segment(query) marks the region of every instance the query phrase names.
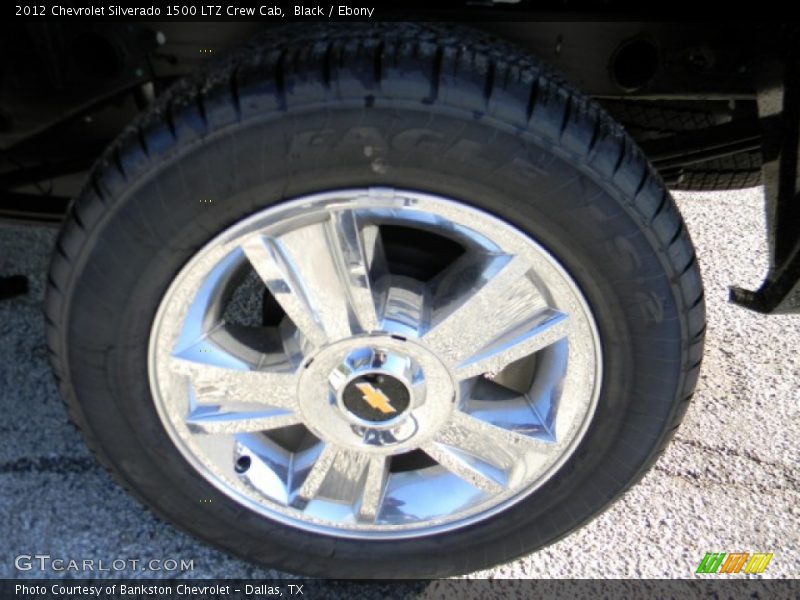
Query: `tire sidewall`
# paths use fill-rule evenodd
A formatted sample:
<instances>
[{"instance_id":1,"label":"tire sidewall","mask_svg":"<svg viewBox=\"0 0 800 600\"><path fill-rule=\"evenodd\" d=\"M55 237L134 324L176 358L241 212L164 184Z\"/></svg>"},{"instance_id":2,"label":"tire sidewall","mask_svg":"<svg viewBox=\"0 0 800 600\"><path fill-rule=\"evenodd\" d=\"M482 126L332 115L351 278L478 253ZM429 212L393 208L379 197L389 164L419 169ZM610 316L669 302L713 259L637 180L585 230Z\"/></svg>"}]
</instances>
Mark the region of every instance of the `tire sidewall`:
<instances>
[{"instance_id":1,"label":"tire sidewall","mask_svg":"<svg viewBox=\"0 0 800 600\"><path fill-rule=\"evenodd\" d=\"M637 478L661 440L680 389L682 325L672 287L656 242L628 205L630 199L579 160L534 135L508 131L499 123L469 118L454 112L394 106L311 109L288 118L247 121L182 147L120 193L85 257L75 284L73 306L81 305L82 297L109 308L100 314L73 310L70 322L70 363L87 424L122 477L157 512L195 534L240 555L308 575L371 576L437 576L473 570L512 559L559 538L592 517ZM381 186L436 194L480 208L517 227L551 252L581 288L598 324L603 350L603 383L594 419L575 453L545 485L504 512L463 529L425 538L370 543L303 532L271 521L236 504L195 472L173 445L157 415L148 382L147 349L152 320L167 289L190 257L227 227L261 209L310 193L369 186ZM100 368L86 368L81 361L102 351L104 358ZM118 268L124 254L125 272Z\"/></svg>"}]
</instances>

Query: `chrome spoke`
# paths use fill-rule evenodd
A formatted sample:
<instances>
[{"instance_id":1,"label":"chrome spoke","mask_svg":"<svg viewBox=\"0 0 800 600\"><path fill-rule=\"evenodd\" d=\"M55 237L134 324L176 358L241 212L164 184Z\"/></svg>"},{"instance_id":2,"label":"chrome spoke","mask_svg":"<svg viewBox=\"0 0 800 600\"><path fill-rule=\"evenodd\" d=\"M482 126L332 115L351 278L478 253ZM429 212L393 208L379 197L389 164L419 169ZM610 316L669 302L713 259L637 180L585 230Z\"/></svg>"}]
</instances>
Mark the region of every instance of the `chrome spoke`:
<instances>
[{"instance_id":1,"label":"chrome spoke","mask_svg":"<svg viewBox=\"0 0 800 600\"><path fill-rule=\"evenodd\" d=\"M388 477L388 457L380 455L376 455L370 457L366 466L366 472L363 477L363 481L357 511L359 520L366 522L374 522L379 514Z\"/></svg>"},{"instance_id":2,"label":"chrome spoke","mask_svg":"<svg viewBox=\"0 0 800 600\"><path fill-rule=\"evenodd\" d=\"M351 449L337 447L331 444L325 444L321 451L312 456L313 462L304 474L303 482L293 494L291 504L297 508L305 508L313 499L320 498L353 506L366 500L365 514L377 509L380 491L375 489L380 483L380 473L377 465L371 465L368 457Z\"/></svg>"},{"instance_id":3,"label":"chrome spoke","mask_svg":"<svg viewBox=\"0 0 800 600\"><path fill-rule=\"evenodd\" d=\"M463 396L462 410L467 414L483 422L517 434L536 438L544 442L557 442L553 410L557 405L558 395L552 386L558 383L555 378L541 377L543 386L535 386L526 394L519 393L487 379L471 380L475 383Z\"/></svg>"},{"instance_id":4,"label":"chrome spoke","mask_svg":"<svg viewBox=\"0 0 800 600\"><path fill-rule=\"evenodd\" d=\"M465 256L435 283L434 310L430 329L421 340L455 369L463 368L470 364L475 353L486 346L487 340L502 340L506 336L514 337L514 332L547 307L545 300L527 274L529 267L522 257L502 255L489 258L476 266L480 274L475 275L476 267L474 258Z\"/></svg>"},{"instance_id":5,"label":"chrome spoke","mask_svg":"<svg viewBox=\"0 0 800 600\"><path fill-rule=\"evenodd\" d=\"M242 249L250 262L272 295L288 316L307 339L314 345L320 345L326 342L327 336L311 304L299 275L287 257L281 252L281 248L275 239L260 235L254 235L242 243Z\"/></svg>"},{"instance_id":6,"label":"chrome spoke","mask_svg":"<svg viewBox=\"0 0 800 600\"><path fill-rule=\"evenodd\" d=\"M453 414L449 423L435 440L447 443L473 454L478 457L504 468L513 467L521 460L534 455L542 456L550 453L555 445L551 442L545 441L519 434L501 427L497 426L465 413L456 410Z\"/></svg>"},{"instance_id":7,"label":"chrome spoke","mask_svg":"<svg viewBox=\"0 0 800 600\"><path fill-rule=\"evenodd\" d=\"M446 469L465 481L484 492L491 494L497 494L502 492L506 486L504 473L486 464L476 460L472 456L446 444L437 442L430 442L422 446L422 450Z\"/></svg>"},{"instance_id":8,"label":"chrome spoke","mask_svg":"<svg viewBox=\"0 0 800 600\"><path fill-rule=\"evenodd\" d=\"M271 430L290 426L301 422L300 417L296 413L281 409L259 410L258 408L229 406L225 407L218 405L206 406L198 405L192 408L186 421L188 427L193 433L214 434L229 434Z\"/></svg>"},{"instance_id":9,"label":"chrome spoke","mask_svg":"<svg viewBox=\"0 0 800 600\"><path fill-rule=\"evenodd\" d=\"M418 338L421 333L425 331L429 318L430 293L427 286L415 280L408 278L392 276L392 285L386 295L383 325L384 330L410 338Z\"/></svg>"},{"instance_id":10,"label":"chrome spoke","mask_svg":"<svg viewBox=\"0 0 800 600\"><path fill-rule=\"evenodd\" d=\"M308 224L274 238L256 235L243 244L244 252L286 314L315 345L348 337L359 332L377 331L380 325L380 310L386 291L387 269L378 227L373 225L360 223L355 211L344 210L329 212L323 220Z\"/></svg>"},{"instance_id":11,"label":"chrome spoke","mask_svg":"<svg viewBox=\"0 0 800 600\"><path fill-rule=\"evenodd\" d=\"M380 327L380 308L383 304L387 288L388 270L378 227L374 225L360 226L355 211L334 211L328 229L329 236L332 240L345 291L363 332L377 331Z\"/></svg>"},{"instance_id":12,"label":"chrome spoke","mask_svg":"<svg viewBox=\"0 0 800 600\"><path fill-rule=\"evenodd\" d=\"M320 492L326 498L353 506L358 502L362 491L364 473L370 456L351 448L339 448L330 469L330 475L325 481Z\"/></svg>"},{"instance_id":13,"label":"chrome spoke","mask_svg":"<svg viewBox=\"0 0 800 600\"><path fill-rule=\"evenodd\" d=\"M179 301L175 303L170 320L178 330L178 334L169 348L170 352L186 358L223 366L241 366L241 362L228 354L222 352L220 348L206 344L214 334L224 329L224 323L220 321L217 313L223 293L225 279L233 273L244 258L242 252L237 248L232 251L221 245L213 248L203 262L209 263L210 269L206 272L194 272L189 279ZM211 350L212 354L200 354ZM218 262L209 262L216 258Z\"/></svg>"},{"instance_id":14,"label":"chrome spoke","mask_svg":"<svg viewBox=\"0 0 800 600\"><path fill-rule=\"evenodd\" d=\"M322 221L307 225L281 235L277 241L284 254L291 262L293 270L302 282L303 290L314 313L315 320L320 324L328 341L333 341L345 338L353 334L353 320L347 290L343 284L339 262L339 238L333 235L334 230L329 217Z\"/></svg>"},{"instance_id":15,"label":"chrome spoke","mask_svg":"<svg viewBox=\"0 0 800 600\"><path fill-rule=\"evenodd\" d=\"M524 477L528 468L535 462L551 452L553 445L493 425L462 412L456 412L449 423L440 431L431 444L424 446L423 450L448 469L481 489L507 487Z\"/></svg>"},{"instance_id":16,"label":"chrome spoke","mask_svg":"<svg viewBox=\"0 0 800 600\"><path fill-rule=\"evenodd\" d=\"M174 357L170 361L170 369L175 373L189 377L197 400L200 404L211 403L220 404L234 402L246 402L279 408L292 409L296 406L296 374L290 370L279 371L241 370L210 365Z\"/></svg>"},{"instance_id":17,"label":"chrome spoke","mask_svg":"<svg viewBox=\"0 0 800 600\"><path fill-rule=\"evenodd\" d=\"M459 379L465 379L486 373L495 373L514 361L534 353L567 336L569 331L569 320L565 313L548 308L543 310L495 339L458 365L453 371Z\"/></svg>"},{"instance_id":18,"label":"chrome spoke","mask_svg":"<svg viewBox=\"0 0 800 600\"><path fill-rule=\"evenodd\" d=\"M325 480L328 476L332 469L338 453L338 449L330 444L323 444L318 454L313 458L313 462L307 470L303 473L302 483L297 489L292 492L289 503L293 508L303 509L316 497Z\"/></svg>"}]
</instances>

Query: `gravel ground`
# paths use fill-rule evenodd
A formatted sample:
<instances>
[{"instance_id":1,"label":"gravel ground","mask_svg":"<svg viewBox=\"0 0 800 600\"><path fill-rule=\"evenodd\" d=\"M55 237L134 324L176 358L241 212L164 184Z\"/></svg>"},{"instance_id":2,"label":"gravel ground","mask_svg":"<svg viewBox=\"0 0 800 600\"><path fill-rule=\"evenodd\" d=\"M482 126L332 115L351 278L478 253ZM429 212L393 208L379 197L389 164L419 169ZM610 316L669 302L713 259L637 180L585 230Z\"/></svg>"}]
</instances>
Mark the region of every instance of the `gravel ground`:
<instances>
[{"instance_id":1,"label":"gravel ground","mask_svg":"<svg viewBox=\"0 0 800 600\"><path fill-rule=\"evenodd\" d=\"M649 474L607 512L567 539L518 561L473 574L477 577L516 578L689 578L706 552L774 552L765 577L800 578L800 474L797 444L800 432L800 317L758 315L727 304L728 284L757 287L767 264L760 188L733 192L678 194L678 200L696 245L705 281L709 319L705 360L695 399L673 443ZM49 228L0 225L0 275L23 272L31 278L30 294L0 303L0 513L0 541L0 577L58 576L58 572L16 571L14 556L41 553L57 557L111 561L118 558L194 560L194 571L188 573L127 571L114 573L120 577L195 577L266 578L286 575L246 563L209 548L155 518L119 488L93 460L79 436L68 423L47 363L41 308L47 260L56 234Z\"/></svg>"}]
</instances>

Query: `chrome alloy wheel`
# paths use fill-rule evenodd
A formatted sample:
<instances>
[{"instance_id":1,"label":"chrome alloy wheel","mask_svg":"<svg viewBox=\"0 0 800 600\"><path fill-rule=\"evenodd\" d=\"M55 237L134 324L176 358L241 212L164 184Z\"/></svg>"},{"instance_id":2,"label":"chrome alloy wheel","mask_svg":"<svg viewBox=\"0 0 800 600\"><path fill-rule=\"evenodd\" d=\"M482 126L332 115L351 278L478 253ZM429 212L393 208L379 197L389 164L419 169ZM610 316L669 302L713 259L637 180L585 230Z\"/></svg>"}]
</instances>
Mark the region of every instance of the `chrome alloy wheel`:
<instances>
[{"instance_id":1,"label":"chrome alloy wheel","mask_svg":"<svg viewBox=\"0 0 800 600\"><path fill-rule=\"evenodd\" d=\"M186 460L221 492L253 510L290 526L343 537L381 539L421 536L461 527L502 511L543 485L572 454L593 417L601 382L600 342L591 312L575 282L546 250L513 226L481 210L439 196L372 187L316 194L264 209L220 234L187 262L164 296L151 329L148 360L151 391L162 423ZM424 232L425 239L442 238L460 249L451 262L429 277L405 273L383 239L387 226L398 232ZM239 322L234 309L244 281L252 282L259 298L258 319Z\"/></svg>"}]
</instances>

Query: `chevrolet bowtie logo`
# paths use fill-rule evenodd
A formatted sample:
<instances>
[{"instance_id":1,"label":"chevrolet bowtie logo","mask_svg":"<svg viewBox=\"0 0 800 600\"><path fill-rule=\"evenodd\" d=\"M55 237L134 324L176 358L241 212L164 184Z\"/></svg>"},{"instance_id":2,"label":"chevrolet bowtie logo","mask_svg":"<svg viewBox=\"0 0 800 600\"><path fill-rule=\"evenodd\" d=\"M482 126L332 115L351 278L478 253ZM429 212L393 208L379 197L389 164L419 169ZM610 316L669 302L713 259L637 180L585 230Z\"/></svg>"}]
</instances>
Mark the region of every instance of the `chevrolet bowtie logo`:
<instances>
[{"instance_id":1,"label":"chevrolet bowtie logo","mask_svg":"<svg viewBox=\"0 0 800 600\"><path fill-rule=\"evenodd\" d=\"M359 383L355 386L362 392L364 401L375 409L385 414L395 413L396 409L392 406L389 398L379 389L368 383Z\"/></svg>"}]
</instances>

